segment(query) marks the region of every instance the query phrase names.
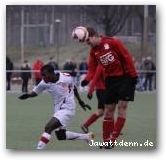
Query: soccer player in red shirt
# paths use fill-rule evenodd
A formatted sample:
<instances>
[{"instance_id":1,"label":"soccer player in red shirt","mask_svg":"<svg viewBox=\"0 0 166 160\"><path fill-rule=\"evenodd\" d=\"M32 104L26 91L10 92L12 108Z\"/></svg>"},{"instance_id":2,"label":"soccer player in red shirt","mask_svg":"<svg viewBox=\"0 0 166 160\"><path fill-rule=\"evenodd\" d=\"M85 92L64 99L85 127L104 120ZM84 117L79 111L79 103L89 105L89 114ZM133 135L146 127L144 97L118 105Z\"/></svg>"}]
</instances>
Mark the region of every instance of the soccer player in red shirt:
<instances>
[{"instance_id":1,"label":"soccer player in red shirt","mask_svg":"<svg viewBox=\"0 0 166 160\"><path fill-rule=\"evenodd\" d=\"M86 77L85 76L85 80L89 82L90 80L91 82L89 86L88 95L87 95L89 99L91 99L93 94L94 90L96 90L96 95L98 103L98 110L96 112L92 113L90 117L81 125L82 130L86 133L90 132L89 131L88 127L92 124L99 118L103 116L104 112L105 99L106 95L105 88L105 70L99 63L98 65L95 74L92 80L91 79L91 75L90 77L88 73ZM111 132L112 134L114 127L114 114L112 114L109 118L104 120L103 123L103 141L106 141L107 138L109 138ZM105 127L108 122L109 122L109 128L108 126L106 131L105 128L107 127Z\"/></svg>"},{"instance_id":2,"label":"soccer player in red shirt","mask_svg":"<svg viewBox=\"0 0 166 160\"><path fill-rule=\"evenodd\" d=\"M137 74L131 54L129 52L121 42L118 38L108 37L103 37L98 34L93 28L86 28L88 32L88 37L85 42L91 47L89 58L88 71L88 76L93 77L93 76L99 63L105 68L105 76L106 74L105 83L106 91L105 110L103 124L103 132L107 133L108 137L105 137L105 141L111 141L113 145L120 134L121 131L124 126L126 119L126 114L127 106L129 101L134 101L135 86L137 82ZM111 118L114 113L116 108L116 103L118 110L118 116L115 122L114 127L112 134L111 135L110 127L112 119ZM82 87L86 85L90 82L85 79L81 82ZM112 146L108 146L104 148L112 148Z\"/></svg>"}]
</instances>

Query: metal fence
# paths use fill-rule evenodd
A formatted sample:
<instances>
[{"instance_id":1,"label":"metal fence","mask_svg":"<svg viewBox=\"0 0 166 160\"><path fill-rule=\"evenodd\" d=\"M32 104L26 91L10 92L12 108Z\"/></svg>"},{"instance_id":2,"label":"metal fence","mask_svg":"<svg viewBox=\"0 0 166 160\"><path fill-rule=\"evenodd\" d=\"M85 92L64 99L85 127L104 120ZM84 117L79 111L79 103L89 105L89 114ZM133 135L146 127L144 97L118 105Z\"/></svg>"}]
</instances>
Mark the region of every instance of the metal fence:
<instances>
[{"instance_id":1,"label":"metal fence","mask_svg":"<svg viewBox=\"0 0 166 160\"><path fill-rule=\"evenodd\" d=\"M28 82L28 90L30 91L35 85L35 78L34 73L37 72L41 72L38 70L30 70L25 71L19 70L6 70L6 74L9 73L11 73L10 82L10 89L6 91L11 92L21 92L22 81L21 74L23 72L31 72L31 77ZM138 70L138 79L136 87L136 90L141 92L146 91L152 91L156 90L156 70L147 71L145 70ZM85 76L86 75L81 73L85 73L85 71L77 70L76 72L76 76L73 77L73 80L75 84L79 89L81 91L88 91L88 88L82 90L82 86L81 88L80 83L82 81ZM57 71L70 73L72 71L64 70L57 70ZM7 85L7 80L6 78L6 87ZM81 76L84 75L83 77Z\"/></svg>"}]
</instances>

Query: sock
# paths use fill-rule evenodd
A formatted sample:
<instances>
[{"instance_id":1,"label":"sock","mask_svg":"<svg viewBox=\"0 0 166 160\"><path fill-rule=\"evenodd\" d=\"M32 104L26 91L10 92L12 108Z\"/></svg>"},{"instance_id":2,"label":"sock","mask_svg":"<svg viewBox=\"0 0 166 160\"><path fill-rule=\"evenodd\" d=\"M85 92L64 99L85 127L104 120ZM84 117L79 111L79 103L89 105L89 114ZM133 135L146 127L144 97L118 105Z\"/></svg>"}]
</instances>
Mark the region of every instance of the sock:
<instances>
[{"instance_id":1,"label":"sock","mask_svg":"<svg viewBox=\"0 0 166 160\"><path fill-rule=\"evenodd\" d=\"M69 131L66 131L66 139L69 140L84 140L88 141L90 138L89 139L89 134L88 133L86 134L77 133Z\"/></svg>"},{"instance_id":2,"label":"sock","mask_svg":"<svg viewBox=\"0 0 166 160\"><path fill-rule=\"evenodd\" d=\"M86 121L84 124L87 128L89 126L96 121L99 117L96 113L93 113Z\"/></svg>"},{"instance_id":3,"label":"sock","mask_svg":"<svg viewBox=\"0 0 166 160\"><path fill-rule=\"evenodd\" d=\"M115 141L118 137L119 136L124 125L126 120L126 118L122 117L118 117L114 127L114 129L110 140L112 141L110 142L115 142Z\"/></svg>"},{"instance_id":4,"label":"sock","mask_svg":"<svg viewBox=\"0 0 166 160\"><path fill-rule=\"evenodd\" d=\"M49 141L51 137L51 135L45 132L44 132L40 138L40 141L38 142L37 149L44 149L45 147Z\"/></svg>"},{"instance_id":5,"label":"sock","mask_svg":"<svg viewBox=\"0 0 166 160\"><path fill-rule=\"evenodd\" d=\"M108 138L109 138L111 133L113 132L114 126L114 118L108 117L104 117L103 124L103 141L106 142Z\"/></svg>"}]
</instances>

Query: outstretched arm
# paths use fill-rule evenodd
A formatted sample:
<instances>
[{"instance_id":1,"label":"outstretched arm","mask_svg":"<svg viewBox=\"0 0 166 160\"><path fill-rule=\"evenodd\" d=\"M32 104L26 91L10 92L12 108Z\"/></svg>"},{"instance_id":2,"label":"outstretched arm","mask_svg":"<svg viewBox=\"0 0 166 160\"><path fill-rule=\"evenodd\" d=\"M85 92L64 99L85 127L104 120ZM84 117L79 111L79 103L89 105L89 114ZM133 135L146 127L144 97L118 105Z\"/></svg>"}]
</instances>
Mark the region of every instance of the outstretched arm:
<instances>
[{"instance_id":1,"label":"outstretched arm","mask_svg":"<svg viewBox=\"0 0 166 160\"><path fill-rule=\"evenodd\" d=\"M18 97L19 99L23 100L29 98L35 97L39 94L36 94L36 93L32 91L31 93L26 93Z\"/></svg>"},{"instance_id":2,"label":"outstretched arm","mask_svg":"<svg viewBox=\"0 0 166 160\"><path fill-rule=\"evenodd\" d=\"M78 101L78 102L82 101L79 94L77 89L75 85L74 86L74 94Z\"/></svg>"}]
</instances>

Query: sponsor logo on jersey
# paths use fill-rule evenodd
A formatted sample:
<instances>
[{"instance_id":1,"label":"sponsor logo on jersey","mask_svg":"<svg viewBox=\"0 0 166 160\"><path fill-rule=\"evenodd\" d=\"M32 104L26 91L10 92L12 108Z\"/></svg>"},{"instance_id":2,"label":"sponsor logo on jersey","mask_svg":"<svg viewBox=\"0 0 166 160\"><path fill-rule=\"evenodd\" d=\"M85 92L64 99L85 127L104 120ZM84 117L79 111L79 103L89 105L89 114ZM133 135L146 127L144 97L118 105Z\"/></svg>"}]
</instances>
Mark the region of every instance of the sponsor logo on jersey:
<instances>
[{"instance_id":1,"label":"sponsor logo on jersey","mask_svg":"<svg viewBox=\"0 0 166 160\"><path fill-rule=\"evenodd\" d=\"M103 65L108 65L113 62L115 61L115 60L114 56L112 52L109 52L101 56L100 57L100 61L102 64Z\"/></svg>"},{"instance_id":2,"label":"sponsor logo on jersey","mask_svg":"<svg viewBox=\"0 0 166 160\"><path fill-rule=\"evenodd\" d=\"M109 44L104 44L105 51L106 50L110 49L109 48Z\"/></svg>"}]
</instances>

